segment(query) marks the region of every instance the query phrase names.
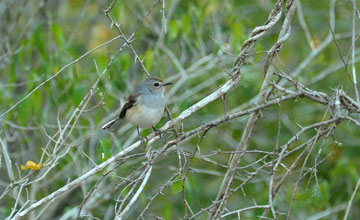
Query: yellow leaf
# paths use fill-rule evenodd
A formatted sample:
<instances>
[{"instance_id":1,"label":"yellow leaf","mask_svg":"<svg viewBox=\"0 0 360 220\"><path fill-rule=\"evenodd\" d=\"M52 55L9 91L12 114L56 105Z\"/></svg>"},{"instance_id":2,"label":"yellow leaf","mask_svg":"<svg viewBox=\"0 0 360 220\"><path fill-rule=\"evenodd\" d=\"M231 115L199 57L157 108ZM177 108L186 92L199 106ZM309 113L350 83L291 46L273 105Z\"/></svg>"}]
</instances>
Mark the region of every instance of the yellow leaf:
<instances>
[{"instance_id":1,"label":"yellow leaf","mask_svg":"<svg viewBox=\"0 0 360 220\"><path fill-rule=\"evenodd\" d=\"M320 44L320 42L321 42L319 37L315 35L311 41L310 44L310 48L311 46L312 50L316 49Z\"/></svg>"},{"instance_id":2,"label":"yellow leaf","mask_svg":"<svg viewBox=\"0 0 360 220\"><path fill-rule=\"evenodd\" d=\"M55 66L53 70L53 74L55 74L59 71L59 67L57 66Z\"/></svg>"},{"instance_id":3,"label":"yellow leaf","mask_svg":"<svg viewBox=\"0 0 360 220\"><path fill-rule=\"evenodd\" d=\"M26 164L26 166L22 165L21 164L21 169L25 170L29 169L34 170L39 170L43 165L43 163L37 164L35 162L31 161L27 161Z\"/></svg>"}]
</instances>

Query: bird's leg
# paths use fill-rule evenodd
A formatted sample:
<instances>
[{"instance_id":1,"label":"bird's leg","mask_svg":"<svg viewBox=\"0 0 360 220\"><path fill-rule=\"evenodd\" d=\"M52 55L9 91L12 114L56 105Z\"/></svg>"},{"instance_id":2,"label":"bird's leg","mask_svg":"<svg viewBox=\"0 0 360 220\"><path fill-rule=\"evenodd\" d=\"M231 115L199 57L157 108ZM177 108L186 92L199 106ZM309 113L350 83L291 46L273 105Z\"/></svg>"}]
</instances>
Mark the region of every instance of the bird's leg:
<instances>
[{"instance_id":1,"label":"bird's leg","mask_svg":"<svg viewBox=\"0 0 360 220\"><path fill-rule=\"evenodd\" d=\"M162 133L160 130L153 126L152 127L156 135L161 135Z\"/></svg>"},{"instance_id":2,"label":"bird's leg","mask_svg":"<svg viewBox=\"0 0 360 220\"><path fill-rule=\"evenodd\" d=\"M163 138L161 134L163 133L158 129L156 127L152 126L153 129L156 135L159 135L160 139L164 142L162 143L166 143L166 142Z\"/></svg>"},{"instance_id":3,"label":"bird's leg","mask_svg":"<svg viewBox=\"0 0 360 220\"><path fill-rule=\"evenodd\" d=\"M145 143L145 138L144 138L140 135L139 128L137 125L136 127L138 134L139 137L141 141L141 144Z\"/></svg>"}]
</instances>

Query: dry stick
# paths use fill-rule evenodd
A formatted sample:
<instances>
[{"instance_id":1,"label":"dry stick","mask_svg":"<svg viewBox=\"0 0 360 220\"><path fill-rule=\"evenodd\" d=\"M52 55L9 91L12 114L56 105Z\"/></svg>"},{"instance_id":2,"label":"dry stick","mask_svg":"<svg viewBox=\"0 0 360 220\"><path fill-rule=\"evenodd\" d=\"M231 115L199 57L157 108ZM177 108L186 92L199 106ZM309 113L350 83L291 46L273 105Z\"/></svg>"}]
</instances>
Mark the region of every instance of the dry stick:
<instances>
[{"instance_id":1,"label":"dry stick","mask_svg":"<svg viewBox=\"0 0 360 220\"><path fill-rule=\"evenodd\" d=\"M3 141L0 136L0 143L2 147L2 151L5 159L5 163L7 168L8 175L10 180L13 181L14 179L14 174L13 172L11 159L8 153L7 146L4 141ZM1 163L0 166L1 168Z\"/></svg>"},{"instance_id":2,"label":"dry stick","mask_svg":"<svg viewBox=\"0 0 360 220\"><path fill-rule=\"evenodd\" d=\"M336 214L336 213L346 209L346 204L341 204L333 207L330 207L325 210L312 215L312 216L306 218L306 220L311 220L328 219L332 219L333 216L337 216L339 214ZM330 215L332 216L329 216ZM327 217L328 216L330 217Z\"/></svg>"},{"instance_id":3,"label":"dry stick","mask_svg":"<svg viewBox=\"0 0 360 220\"><path fill-rule=\"evenodd\" d=\"M343 91L338 89L340 86L341 88L342 80L341 82L338 86L335 92L335 97L334 99L336 100L334 104L336 109L336 111L334 115L335 118L339 118L340 116L340 110L341 106L340 100L344 94L347 96ZM308 155L306 158L302 168L301 169L298 181L296 182L295 189L293 195L288 211L287 219L290 219L290 216L292 204L295 198L296 193L298 186L298 184L302 178L301 175L303 171L307 160L309 155L310 155L310 151ZM347 65L348 61L345 63L344 59L343 59L336 41L332 30L330 25L330 30L332 34L336 45L339 51L342 61L345 66L345 71L347 71ZM329 105L324 115L323 120L325 120L326 115L329 109L330 105ZM336 128L336 125L334 125L333 127L332 125L331 131ZM312 144L311 149L314 147L315 143L315 140ZM354 56L354 48L352 48L353 54ZM318 136L320 131L320 129L317 134ZM355 36L353 31L353 37ZM316 175L315 173L315 177L316 179ZM350 96L349 99L351 99ZM354 43L354 38L353 41ZM344 79L344 74L343 77ZM354 85L355 87L355 82ZM327 134L326 137L328 136Z\"/></svg>"},{"instance_id":4,"label":"dry stick","mask_svg":"<svg viewBox=\"0 0 360 220\"><path fill-rule=\"evenodd\" d=\"M275 161L275 156L279 155L278 154L279 144L280 139L281 121L281 103L279 103L278 118L277 133L276 144L275 142L274 152L276 152L276 154L273 154L272 157L272 164L271 177L275 177L276 170L274 169ZM274 209L273 204L273 200L271 197L271 190L273 182L274 181L270 180L269 185L269 197L268 195L269 201L269 206L273 212L275 212ZM278 81L281 79L280 76Z\"/></svg>"},{"instance_id":5,"label":"dry stick","mask_svg":"<svg viewBox=\"0 0 360 220\"><path fill-rule=\"evenodd\" d=\"M182 172L181 167L182 169L182 163L181 156L178 146L177 147L177 152L179 165L180 169L180 173ZM165 109L167 114L169 118L169 120L173 120L173 118L171 114L170 110L169 110L167 105L165 105ZM177 137L178 139L179 135L176 129L176 126L172 126L174 127L171 129L173 132L175 136L176 139Z\"/></svg>"},{"instance_id":6,"label":"dry stick","mask_svg":"<svg viewBox=\"0 0 360 220\"><path fill-rule=\"evenodd\" d=\"M350 210L350 208L352 204L353 200L360 185L360 178L359 178L353 193L349 202L348 201L348 206L347 206L344 218L344 220L346 220Z\"/></svg>"},{"instance_id":7,"label":"dry stick","mask_svg":"<svg viewBox=\"0 0 360 220\"><path fill-rule=\"evenodd\" d=\"M327 140L324 140L316 155L314 160L314 164L312 168L309 168L307 172L306 171L302 178L304 178L309 172L310 174L310 175L308 179L306 189L309 189L309 186L313 177L314 177L315 181L315 185L316 183L314 190L312 190L312 196L316 196L317 192L317 191L320 187L319 186L319 182L317 174L318 167L316 166L320 163L318 161L325 146L325 144ZM321 161L334 153L336 149L336 143L335 141L334 150L322 159L321 160Z\"/></svg>"},{"instance_id":8,"label":"dry stick","mask_svg":"<svg viewBox=\"0 0 360 220\"><path fill-rule=\"evenodd\" d=\"M167 106L166 104L165 109L170 121L174 119L173 118L169 109ZM178 132L177 131L175 125L172 129L172 131L173 131L176 138L179 136Z\"/></svg>"},{"instance_id":9,"label":"dry stick","mask_svg":"<svg viewBox=\"0 0 360 220\"><path fill-rule=\"evenodd\" d=\"M241 212L254 209L260 209L269 208L269 205L256 205L254 206L248 207L233 211L227 213L223 215L221 215L220 219L221 217L221 219L228 216L235 214L238 214L238 216Z\"/></svg>"},{"instance_id":10,"label":"dry stick","mask_svg":"<svg viewBox=\"0 0 360 220\"><path fill-rule=\"evenodd\" d=\"M81 216L84 217L96 220L102 220L99 218L97 218L93 216L89 215L85 215Z\"/></svg>"},{"instance_id":11,"label":"dry stick","mask_svg":"<svg viewBox=\"0 0 360 220\"><path fill-rule=\"evenodd\" d=\"M249 51L254 45L257 39L261 37L280 20L281 14L281 9L283 2L282 0L279 0L275 5L266 22L263 26L255 28L250 35L250 38L243 43L242 50L239 55L235 61L235 65L233 73L240 72L241 65L245 60ZM211 219L216 216L219 208L224 200L222 199L226 197L226 194L229 188L235 173L236 169L236 164L239 158L240 154L235 154L235 156L233 157L228 170L224 178L216 199L215 201L216 205L214 205L213 209L207 219ZM248 124L246 129L243 134L242 141L248 138L252 129ZM237 151L241 151L241 146L245 143L241 142L238 146Z\"/></svg>"},{"instance_id":12,"label":"dry stick","mask_svg":"<svg viewBox=\"0 0 360 220\"><path fill-rule=\"evenodd\" d=\"M323 40L321 44L311 51L307 57L297 66L291 74L293 77L297 77L306 67L308 67L311 62L332 42L332 34L330 30L329 33L325 39ZM330 4L329 17L331 27L335 27L335 1L337 0L331 0ZM250 100L249 99L249 103L253 103L258 97L258 95L257 95ZM285 82L280 82L279 85L283 86ZM238 107L241 108L242 106ZM234 109L238 110L237 108ZM317 76L313 77L316 78L316 77ZM331 70L330 68L329 71Z\"/></svg>"},{"instance_id":13,"label":"dry stick","mask_svg":"<svg viewBox=\"0 0 360 220\"><path fill-rule=\"evenodd\" d=\"M167 33L167 24L165 14L165 8L166 8L165 4L165 0L161 0L162 4L161 12L162 14L162 22L164 33Z\"/></svg>"},{"instance_id":14,"label":"dry stick","mask_svg":"<svg viewBox=\"0 0 360 220\"><path fill-rule=\"evenodd\" d=\"M340 61L331 65L327 68L318 73L317 75L308 80L304 83L307 87L308 86L317 82L323 79L332 73L336 72L337 71L341 68L343 67L343 63ZM355 61L353 62L358 63L360 60L360 56L356 56L358 57L355 57ZM356 55L360 53L359 52L360 50L356 50L355 53Z\"/></svg>"},{"instance_id":15,"label":"dry stick","mask_svg":"<svg viewBox=\"0 0 360 220\"><path fill-rule=\"evenodd\" d=\"M360 127L360 122L357 121L349 116L345 116L345 118L349 120L349 121L354 123L356 126Z\"/></svg>"},{"instance_id":16,"label":"dry stick","mask_svg":"<svg viewBox=\"0 0 360 220\"><path fill-rule=\"evenodd\" d=\"M274 168L275 171L281 163L282 158L284 158L285 153L288 148L293 142L297 141L299 136L306 131L310 129L314 129L314 128L326 126L332 123L336 123L342 120L343 118L338 117L340 118L331 119L313 124L310 125L303 128L284 145L281 147L282 151L280 153ZM275 198L274 197L278 192L280 188L285 181L287 177L291 174L292 170L297 166L301 158L302 158L306 155L305 154L310 147L309 147L301 153L294 162L291 166L292 167L288 168L286 172L281 179L274 188L273 190L271 187L271 199ZM328 133L328 128L327 130L320 132L317 133L316 136L308 140L304 145L309 146L314 144L324 133ZM263 216L266 216L267 214L268 209L264 211Z\"/></svg>"},{"instance_id":17,"label":"dry stick","mask_svg":"<svg viewBox=\"0 0 360 220\"><path fill-rule=\"evenodd\" d=\"M143 191L146 184L151 174L152 168L151 164L147 169L147 171L144 177L144 179L137 191L128 204L124 209L119 215L116 215L115 220L119 220L123 219L123 218L135 202L138 198L141 192Z\"/></svg>"},{"instance_id":18,"label":"dry stick","mask_svg":"<svg viewBox=\"0 0 360 220\"><path fill-rule=\"evenodd\" d=\"M356 25L356 21L355 19L357 10L356 7L356 0L352 0L353 8L353 16L352 33L352 64L353 82L355 91L356 99L357 102L360 102L359 93L359 91L357 85L356 71L355 66L355 39Z\"/></svg>"},{"instance_id":19,"label":"dry stick","mask_svg":"<svg viewBox=\"0 0 360 220\"><path fill-rule=\"evenodd\" d=\"M291 74L293 77L297 77L317 56L332 42L332 34L330 30L329 33L322 43L317 47L311 51L307 57L297 66ZM330 4L329 17L331 27L335 27L335 1L337 0L331 0ZM250 99L249 103L253 103L258 97L258 95ZM279 85L283 86L285 82L280 82Z\"/></svg>"},{"instance_id":20,"label":"dry stick","mask_svg":"<svg viewBox=\"0 0 360 220\"><path fill-rule=\"evenodd\" d=\"M316 175L317 166L318 166L322 163L328 159L333 155L336 153L336 149L337 143L335 143L333 147L334 149L319 161L318 162L317 158L320 157L320 150L322 150L323 146L326 146L324 145L322 146L317 154L314 163L313 167L309 169L304 173L302 179L310 173L311 173L311 175L308 181L307 188L308 190L310 182L313 175L315 177L316 185L315 191L314 189L313 192L313 196L317 195L316 194L316 191L319 186L318 179ZM313 174L314 173L316 174Z\"/></svg>"},{"instance_id":21,"label":"dry stick","mask_svg":"<svg viewBox=\"0 0 360 220\"><path fill-rule=\"evenodd\" d=\"M163 190L170 186L172 186L175 182L182 181L179 179L175 179L178 178L180 175L180 173L176 173L172 175L166 183L162 185L159 189L149 200L149 201L143 210L140 214L137 219L138 220L141 218L144 219L143 216L145 213L149 208L152 203L156 197L163 194Z\"/></svg>"},{"instance_id":22,"label":"dry stick","mask_svg":"<svg viewBox=\"0 0 360 220\"><path fill-rule=\"evenodd\" d=\"M7 151L7 147L5 143L0 137L0 142L1 146L4 156L8 174L11 181L10 185L7 186L0 196L0 200L4 198L8 193L16 187L16 186L21 185L21 186L27 183L29 179L28 178L30 175L30 173L25 176L19 180L17 181L14 180L14 176L11 159ZM16 194L15 192L14 195Z\"/></svg>"},{"instance_id":23,"label":"dry stick","mask_svg":"<svg viewBox=\"0 0 360 220\"><path fill-rule=\"evenodd\" d=\"M116 2L116 0L114 0L110 7L105 10L104 11L104 12L107 17L111 22L111 25L114 25L118 31L120 35L121 39L122 38L133 53L135 57L135 61L136 59L141 65L147 76L150 76L150 74L145 67L143 63L143 60L140 59L135 50L131 44L133 34L128 38L126 38L117 22L112 19L109 13L113 8ZM160 0L158 0L153 6L149 12L149 13L153 10L156 5L160 3Z\"/></svg>"},{"instance_id":24,"label":"dry stick","mask_svg":"<svg viewBox=\"0 0 360 220\"><path fill-rule=\"evenodd\" d=\"M87 201L88 201L93 192L97 189L98 185L104 180L106 176L110 174L114 169L113 169L109 171L102 175L102 176L96 183L92 188L86 197L81 204L78 211L77 217L76 219L82 218L81 213L82 209Z\"/></svg>"},{"instance_id":25,"label":"dry stick","mask_svg":"<svg viewBox=\"0 0 360 220\"><path fill-rule=\"evenodd\" d=\"M147 171L145 166L141 166L141 167L136 169L130 176L136 176L138 172L139 171L143 168L145 168L140 175L140 176L133 180L128 181L128 180L123 181L125 186L122 189L116 201L114 210L117 217L121 212L122 209L123 211L123 206L125 206L126 202L126 200L128 200L136 189L137 186L140 181L141 180L142 180L146 172ZM124 194L126 195L121 199L121 195ZM129 177L128 177L124 179L129 179ZM118 188L120 187L115 187Z\"/></svg>"},{"instance_id":26,"label":"dry stick","mask_svg":"<svg viewBox=\"0 0 360 220\"><path fill-rule=\"evenodd\" d=\"M146 164L143 165L135 169L129 174L125 177L123 177L119 176L118 178L122 180L119 184L116 184L116 187L112 190L116 191L114 190L122 189L120 193L119 194L118 199L115 200L117 201L114 211L118 210L117 205L118 202L120 201L124 201L128 198L126 194L122 200L121 197L121 196L126 193L129 194L130 190L132 190L133 189L127 190L127 188L131 187L135 187L134 185L138 183L141 178L140 178L142 174L145 173L143 170L139 177L138 174L139 172L144 169L145 171L146 165ZM121 158L121 160L124 162L128 161L129 157L129 156ZM137 154L143 158L145 154ZM119 208L122 209L122 206L125 204L120 204ZM143 160L142 158L141 161Z\"/></svg>"},{"instance_id":27,"label":"dry stick","mask_svg":"<svg viewBox=\"0 0 360 220\"><path fill-rule=\"evenodd\" d=\"M49 206L54 204L51 203L49 203L45 205L43 209L39 212L37 216L34 217L34 219L40 219L40 218L46 211L49 207Z\"/></svg>"},{"instance_id":28,"label":"dry stick","mask_svg":"<svg viewBox=\"0 0 360 220\"><path fill-rule=\"evenodd\" d=\"M312 143L311 141L311 146L308 151L310 151L309 152L301 169L298 181L296 183L295 188L292 199L289 206L287 218L289 219L290 217L291 209L293 201L294 201L298 186L299 183L301 179L301 175L306 164L307 160L310 155L310 153L314 146L316 142L317 141L313 141ZM300 83L290 78L289 76L275 73L277 75L284 78L291 83L297 88L301 90L305 89L309 90ZM273 188L273 184L275 176L275 174L274 173L271 177L269 187L269 195L271 206L272 204L272 199L275 197L276 193L274 193ZM327 109L323 117L322 121L324 121L328 111L332 106L332 102L329 102ZM278 163L274 166L273 167L273 171L275 172L278 165ZM268 209L266 209L263 214L262 216L266 216L268 211ZM320 130L319 130L317 134L316 140L317 140L319 135ZM293 169L291 168L286 172L289 173ZM281 183L279 186L279 183L277 187L281 186ZM338 95L334 98L337 99ZM332 128L335 129L334 125ZM287 175L284 176L287 177ZM340 110L340 105L339 108Z\"/></svg>"},{"instance_id":29,"label":"dry stick","mask_svg":"<svg viewBox=\"0 0 360 220\"><path fill-rule=\"evenodd\" d=\"M343 56L340 48L335 37L334 31L329 22L329 28L333 38L333 40L338 51L339 56L344 65L344 72L340 81L339 86L338 84L337 89L341 88L342 90L345 78L345 75L347 75L349 79L352 83L354 83L352 79L348 70L348 65L350 57L350 53L349 54L347 59L346 62ZM348 51L350 52L352 50Z\"/></svg>"},{"instance_id":30,"label":"dry stick","mask_svg":"<svg viewBox=\"0 0 360 220\"><path fill-rule=\"evenodd\" d=\"M268 167L272 165L272 161L269 161L258 168L255 172L251 173L250 177L245 181L243 182L237 187L233 189L230 189L230 192L226 195L226 199L246 185L250 180L254 178L257 174L259 172L264 168ZM316 135L308 140L308 141L289 151L282 151L283 153L282 158L288 157L298 151L302 148L317 140L318 136L318 134L316 134ZM204 209L203 209L194 215L189 218L189 219L193 219L195 218L204 212L208 210L212 209L212 207L216 205L215 204L214 202L213 204ZM306 131L299 131L288 143L282 146L281 148L285 147L287 148L289 143L290 144L294 142L292 141L295 141L299 138L293 138L297 137ZM308 129L313 129L320 126L320 127L326 125L323 123L321 123L316 126L310 125L304 128L305 129L310 130ZM317 165L321 163L326 160L328 157L334 153L331 153L325 158L320 161ZM296 163L301 159L304 154L304 152L296 159ZM322 136L327 132L325 131L325 132L320 134L320 136ZM285 176L281 182L282 183L284 183L284 181L286 177ZM277 191L281 185L281 184L276 187ZM330 121L327 123L332 123L335 121ZM292 166L294 167L290 169L292 169L296 166ZM244 153L242 152L237 152L240 153Z\"/></svg>"},{"instance_id":31,"label":"dry stick","mask_svg":"<svg viewBox=\"0 0 360 220\"><path fill-rule=\"evenodd\" d=\"M273 64L276 60L277 55L280 51L283 43L288 37L290 32L290 26L291 22L296 6L296 2L292 1L288 7L289 9L284 20L283 25L279 34L278 40L275 44L271 49L266 62L264 70L265 78L260 91L260 94L257 99L256 104L263 104L266 100L266 94L269 84L271 78L273 74ZM224 200L229 189L234 176L236 172L236 169L241 160L241 154L235 154L231 160L229 168L226 173L217 196L214 202L216 204L210 213L208 217L209 220L212 219L218 215L225 200ZM244 151L247 149L248 141L252 132L254 128L260 112L253 112L250 116L236 151ZM279 1L276 5L278 7L277 12L278 19L281 17L281 7L283 2Z\"/></svg>"},{"instance_id":32,"label":"dry stick","mask_svg":"<svg viewBox=\"0 0 360 220\"><path fill-rule=\"evenodd\" d=\"M12 211L7 219L11 219L11 218L14 214L17 209L17 207L20 197L21 194L24 186L26 184L22 184L20 187L18 194L15 201L14 208L13 206Z\"/></svg>"},{"instance_id":33,"label":"dry stick","mask_svg":"<svg viewBox=\"0 0 360 220\"><path fill-rule=\"evenodd\" d=\"M300 182L305 176L306 175L302 176L303 173L308 160L310 156L312 151L314 148L317 141L313 141L311 144L311 146L307 146L309 147L305 149L305 152L307 152L307 154L305 158L296 182L295 185L295 187L292 198L290 202L288 210L287 219L289 220L291 216L291 210L294 200L295 202L295 197L297 193L299 186ZM322 145L323 146L327 140L328 137L331 131L336 128L336 126L332 126L332 130L331 128L328 133L325 136L325 138ZM320 133L321 129L319 129L317 133L316 140L320 139L319 138Z\"/></svg>"},{"instance_id":34,"label":"dry stick","mask_svg":"<svg viewBox=\"0 0 360 220\"><path fill-rule=\"evenodd\" d=\"M301 26L304 31L306 38L310 47L313 49L313 43L311 34L307 25L304 17L302 8L301 1L297 1L297 14L299 22Z\"/></svg>"},{"instance_id":35,"label":"dry stick","mask_svg":"<svg viewBox=\"0 0 360 220\"><path fill-rule=\"evenodd\" d=\"M353 61L353 65L355 61L354 57L355 53L354 46L353 46L352 51L353 59L352 59ZM340 109L340 102L338 98L339 96L337 93L336 97L337 99L336 103L338 103L338 109ZM354 45L355 40L354 29L353 32L353 40L352 38L353 45ZM345 64L345 62L342 58L342 61L345 66L345 73L346 71L347 61ZM356 85L356 82L355 83L354 81L354 85L356 92L357 93L358 93ZM288 217L289 219L290 214L290 210L289 208ZM355 81L356 81L356 77L357 76L353 76L354 80ZM333 34L331 27L330 29L331 33ZM355 72L353 68L353 70L353 75ZM336 46L338 47L338 46L335 41ZM342 57L340 53L341 59ZM358 95L356 94L357 96L358 99ZM353 12L355 13L355 11ZM353 15L355 16L355 14Z\"/></svg>"},{"instance_id":36,"label":"dry stick","mask_svg":"<svg viewBox=\"0 0 360 220\"><path fill-rule=\"evenodd\" d=\"M189 160L187 168L186 168L182 177L182 190L184 206L185 214L185 218L188 218L187 207L191 212L193 214L194 214L191 208L186 199L185 188L185 182L188 174L190 170L193 159L198 149L201 142L205 136L208 131L213 127L211 126L209 126L203 133L200 137L198 142L193 152L190 156L190 160Z\"/></svg>"},{"instance_id":37,"label":"dry stick","mask_svg":"<svg viewBox=\"0 0 360 220\"><path fill-rule=\"evenodd\" d=\"M264 168L271 166L272 162L272 161L265 163L249 176L247 180L243 182L237 187L233 189L230 189L230 192L225 196L227 196L226 200L228 198L234 193L240 190L241 189L248 183ZM283 158L287 157L291 155L299 150L305 146L307 146L307 143L305 143L284 154ZM189 219L193 219L195 218L204 212L211 209L215 204L214 202L213 204L208 207L204 209L203 209L194 215L189 218ZM309 142L313 142L311 141L315 140L315 136L308 141ZM266 208L265 208L265 209L269 210Z\"/></svg>"},{"instance_id":38,"label":"dry stick","mask_svg":"<svg viewBox=\"0 0 360 220\"><path fill-rule=\"evenodd\" d=\"M308 57L296 67L293 73L292 72L293 77L294 77L298 76L301 72L303 70L307 67L309 63L313 61L316 56L320 54L320 52L324 50L330 43L332 40L332 34L330 30L329 33L325 39L319 46L312 50ZM329 17L330 22L329 22L331 27L335 28L335 1L337 0L331 0L330 4Z\"/></svg>"},{"instance_id":39,"label":"dry stick","mask_svg":"<svg viewBox=\"0 0 360 220\"><path fill-rule=\"evenodd\" d=\"M269 163L267 163L258 168L255 172L251 173L251 174L241 185L234 189L231 189L229 193L225 196L229 197L234 193L241 189L253 179L261 170L271 164ZM214 203L212 204L206 208L199 211L189 218L189 220L193 219L200 215L204 212L212 209L216 204Z\"/></svg>"},{"instance_id":40,"label":"dry stick","mask_svg":"<svg viewBox=\"0 0 360 220\"><path fill-rule=\"evenodd\" d=\"M239 117L250 114L272 105L279 104L280 102L292 99L295 99L296 97L300 97L304 95L305 94L301 91L302 92L296 92L284 97L275 99L264 103L264 104L242 111L236 112L232 114L230 114L222 118L205 123L202 125L189 131L184 133L178 137L174 140L170 141L168 141L165 145L152 159L153 163L154 163L156 159L170 147L174 145L178 144L182 141L187 139L192 136L199 133L200 132L209 128L210 127L214 127L220 124ZM231 153L242 153L245 151L235 151ZM322 100L315 100L322 104L324 104Z\"/></svg>"},{"instance_id":41,"label":"dry stick","mask_svg":"<svg viewBox=\"0 0 360 220\"><path fill-rule=\"evenodd\" d=\"M106 168L107 166L118 161L121 157L127 154L137 147L142 145L140 141L138 141L128 148L120 152L99 165L95 167L76 179L57 190L41 199L17 214L13 219L20 219L26 215L30 212L42 205L52 200L58 196L66 192L67 192L73 188L80 185L85 180Z\"/></svg>"}]
</instances>

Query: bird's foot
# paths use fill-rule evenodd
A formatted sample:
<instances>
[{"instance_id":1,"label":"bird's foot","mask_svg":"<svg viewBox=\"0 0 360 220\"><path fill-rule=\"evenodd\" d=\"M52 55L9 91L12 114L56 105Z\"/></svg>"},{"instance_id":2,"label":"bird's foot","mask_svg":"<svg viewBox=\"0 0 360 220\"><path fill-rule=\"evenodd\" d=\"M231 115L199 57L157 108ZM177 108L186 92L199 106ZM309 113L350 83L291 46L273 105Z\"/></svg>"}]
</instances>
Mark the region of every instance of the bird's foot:
<instances>
[{"instance_id":1,"label":"bird's foot","mask_svg":"<svg viewBox=\"0 0 360 220\"><path fill-rule=\"evenodd\" d=\"M153 126L152 125L153 131L154 129L155 134L159 136L163 143L167 143L166 142L163 138L162 135L162 131L161 131L155 127Z\"/></svg>"},{"instance_id":2,"label":"bird's foot","mask_svg":"<svg viewBox=\"0 0 360 220\"><path fill-rule=\"evenodd\" d=\"M162 133L160 130L153 126L152 127L156 135L161 135Z\"/></svg>"},{"instance_id":3,"label":"bird's foot","mask_svg":"<svg viewBox=\"0 0 360 220\"><path fill-rule=\"evenodd\" d=\"M141 143L141 145L146 143L146 138L144 138L140 136L139 136Z\"/></svg>"},{"instance_id":4,"label":"bird's foot","mask_svg":"<svg viewBox=\"0 0 360 220\"><path fill-rule=\"evenodd\" d=\"M143 138L140 133L139 130L138 126L137 128L136 126L138 134L138 135L140 139L141 143L141 145L145 143L146 142L146 138Z\"/></svg>"}]
</instances>

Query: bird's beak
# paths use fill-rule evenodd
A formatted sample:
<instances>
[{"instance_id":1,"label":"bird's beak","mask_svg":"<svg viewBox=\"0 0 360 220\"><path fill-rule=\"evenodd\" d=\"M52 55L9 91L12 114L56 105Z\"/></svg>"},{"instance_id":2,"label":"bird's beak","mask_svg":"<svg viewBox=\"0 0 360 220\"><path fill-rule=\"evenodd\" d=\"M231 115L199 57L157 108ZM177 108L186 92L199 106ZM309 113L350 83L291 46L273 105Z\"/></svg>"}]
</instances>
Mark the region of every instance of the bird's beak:
<instances>
[{"instance_id":1,"label":"bird's beak","mask_svg":"<svg viewBox=\"0 0 360 220\"><path fill-rule=\"evenodd\" d=\"M163 86L167 86L173 84L172 82L166 82L161 85Z\"/></svg>"}]
</instances>

